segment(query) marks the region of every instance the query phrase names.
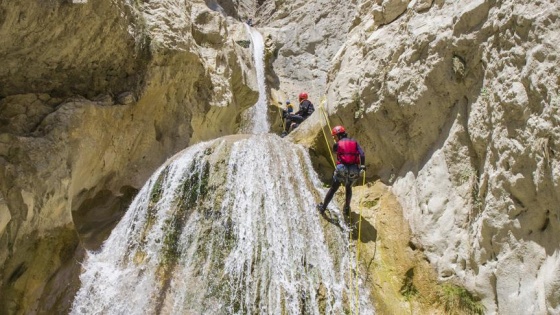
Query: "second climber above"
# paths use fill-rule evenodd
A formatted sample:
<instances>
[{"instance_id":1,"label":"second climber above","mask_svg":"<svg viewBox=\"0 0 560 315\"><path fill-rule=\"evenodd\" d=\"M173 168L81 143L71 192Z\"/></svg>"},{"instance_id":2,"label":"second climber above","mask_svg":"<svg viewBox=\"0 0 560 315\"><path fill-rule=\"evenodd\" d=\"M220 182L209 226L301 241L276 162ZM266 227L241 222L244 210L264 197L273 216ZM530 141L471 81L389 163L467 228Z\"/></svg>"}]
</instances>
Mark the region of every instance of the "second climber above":
<instances>
[{"instance_id":1,"label":"second climber above","mask_svg":"<svg viewBox=\"0 0 560 315\"><path fill-rule=\"evenodd\" d=\"M301 92L299 95L299 110L295 114L291 114L286 116L285 130L283 131L282 136L284 136L289 133L311 115L315 111L314 106L308 99L308 94L305 92Z\"/></svg>"}]
</instances>

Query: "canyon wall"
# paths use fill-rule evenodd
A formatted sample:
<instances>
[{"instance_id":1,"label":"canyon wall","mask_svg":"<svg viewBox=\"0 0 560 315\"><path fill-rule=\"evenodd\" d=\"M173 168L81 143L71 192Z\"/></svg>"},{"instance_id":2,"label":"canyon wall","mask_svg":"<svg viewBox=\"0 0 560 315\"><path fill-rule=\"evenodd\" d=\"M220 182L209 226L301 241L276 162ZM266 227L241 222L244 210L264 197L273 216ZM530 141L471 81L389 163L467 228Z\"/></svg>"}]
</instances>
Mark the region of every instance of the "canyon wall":
<instances>
[{"instance_id":1,"label":"canyon wall","mask_svg":"<svg viewBox=\"0 0 560 315\"><path fill-rule=\"evenodd\" d=\"M185 2L157 1L141 4L125 1L91 1L81 5L65 1L29 1L20 4L5 2L0 3L0 54L3 65L0 70L0 239L1 247L0 313L58 313L66 311L76 290L76 281L83 249L97 249L127 208L129 202L155 168L176 152L195 142L235 132L239 121L238 113L256 102L258 94L253 86L257 84L252 73L251 52L237 43L248 39L243 26L227 28L228 21L223 13L209 8L204 1Z\"/></svg>"},{"instance_id":2,"label":"canyon wall","mask_svg":"<svg viewBox=\"0 0 560 315\"><path fill-rule=\"evenodd\" d=\"M318 110L287 139L306 144L316 159L317 169L326 180L330 175L328 152L321 130L327 114L331 125L342 124L366 151L368 181L381 180L397 196L411 233L410 250L421 252L433 268L439 281L466 287L490 314L554 314L560 312L560 263L558 240L560 234L559 139L560 131L559 96L560 4L554 0L520 1L479 0L466 2L435 0L304 1L298 0L252 1L217 0L180 2L169 0L144 2L102 1L74 4L67 0L27 1L20 5L1 2L0 7L0 112L0 240L1 246L0 313L30 313L66 310L73 296L83 248L97 249L152 171L174 153L188 145L238 131L239 113L257 100L256 85L243 20L250 17L266 39L267 83L271 102L294 100L300 91L307 91ZM278 117L273 106L268 117Z\"/></svg>"}]
</instances>

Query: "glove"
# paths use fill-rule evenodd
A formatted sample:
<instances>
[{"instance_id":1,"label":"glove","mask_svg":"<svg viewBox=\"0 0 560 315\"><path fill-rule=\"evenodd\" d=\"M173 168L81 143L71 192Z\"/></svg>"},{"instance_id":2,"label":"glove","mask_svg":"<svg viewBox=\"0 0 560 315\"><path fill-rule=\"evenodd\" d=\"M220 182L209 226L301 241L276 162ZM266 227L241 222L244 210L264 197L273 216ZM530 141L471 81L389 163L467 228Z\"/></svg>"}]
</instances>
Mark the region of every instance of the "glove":
<instances>
[{"instance_id":1,"label":"glove","mask_svg":"<svg viewBox=\"0 0 560 315\"><path fill-rule=\"evenodd\" d=\"M365 171L366 170L366 166L364 165L360 165L360 171Z\"/></svg>"}]
</instances>

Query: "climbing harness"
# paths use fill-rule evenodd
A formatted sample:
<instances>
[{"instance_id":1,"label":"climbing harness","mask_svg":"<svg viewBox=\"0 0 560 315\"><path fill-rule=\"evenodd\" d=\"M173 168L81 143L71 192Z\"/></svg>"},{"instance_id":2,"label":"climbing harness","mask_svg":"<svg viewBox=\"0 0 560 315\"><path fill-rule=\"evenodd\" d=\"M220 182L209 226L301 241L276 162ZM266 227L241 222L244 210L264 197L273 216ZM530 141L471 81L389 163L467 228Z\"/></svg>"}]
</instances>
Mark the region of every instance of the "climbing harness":
<instances>
[{"instance_id":1,"label":"climbing harness","mask_svg":"<svg viewBox=\"0 0 560 315\"><path fill-rule=\"evenodd\" d=\"M352 271L355 273L356 277L355 282L356 280L355 288L356 292L355 297L356 314L359 314L360 309L359 300L359 276L358 272L359 264L359 260L361 248L361 233L362 211L362 206L360 202L358 202L359 207L358 234L356 248L356 270L351 270L350 271L350 288L354 287ZM325 120L326 124L331 131L332 129L327 115L323 105L326 101L326 96L323 96L320 103L319 108ZM333 156L333 153L323 126L321 127L333 165L336 170L336 163ZM363 170L363 176L362 185L365 186L365 170ZM361 200L362 196L358 199ZM350 220L350 226L352 223ZM351 236L352 231L350 231Z\"/></svg>"}]
</instances>

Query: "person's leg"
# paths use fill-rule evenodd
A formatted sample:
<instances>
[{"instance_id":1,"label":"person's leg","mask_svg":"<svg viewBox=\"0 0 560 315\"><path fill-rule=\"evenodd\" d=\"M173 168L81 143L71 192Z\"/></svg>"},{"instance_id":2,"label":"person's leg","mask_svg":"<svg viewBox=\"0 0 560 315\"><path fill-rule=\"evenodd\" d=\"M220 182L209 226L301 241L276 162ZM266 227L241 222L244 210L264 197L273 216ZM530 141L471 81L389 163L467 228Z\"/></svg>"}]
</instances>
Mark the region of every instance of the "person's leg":
<instances>
[{"instance_id":1,"label":"person's leg","mask_svg":"<svg viewBox=\"0 0 560 315\"><path fill-rule=\"evenodd\" d=\"M290 125L292 124L291 117L293 115L287 115L285 119L284 130L287 133L289 133Z\"/></svg>"},{"instance_id":2,"label":"person's leg","mask_svg":"<svg viewBox=\"0 0 560 315\"><path fill-rule=\"evenodd\" d=\"M332 199L334 195L339 188L341 184L341 182L334 180L331 187L330 188L325 197L323 204L325 208L326 208Z\"/></svg>"},{"instance_id":3,"label":"person's leg","mask_svg":"<svg viewBox=\"0 0 560 315\"><path fill-rule=\"evenodd\" d=\"M294 123L299 124L304 121L304 118L302 116L296 115L290 115L290 118Z\"/></svg>"},{"instance_id":4,"label":"person's leg","mask_svg":"<svg viewBox=\"0 0 560 315\"><path fill-rule=\"evenodd\" d=\"M337 191L341 184L341 182L336 179L336 176L333 176L333 182L328 192L327 193L323 202L318 204L317 207L320 212L323 213L332 199L336 191Z\"/></svg>"},{"instance_id":5,"label":"person's leg","mask_svg":"<svg viewBox=\"0 0 560 315\"><path fill-rule=\"evenodd\" d=\"M291 132L300 125L294 122L292 123L291 124L291 125L289 129L290 131Z\"/></svg>"},{"instance_id":6,"label":"person's leg","mask_svg":"<svg viewBox=\"0 0 560 315\"><path fill-rule=\"evenodd\" d=\"M287 124L286 129L288 133L292 131L304 120L302 116L296 115L289 115L289 122L287 122Z\"/></svg>"},{"instance_id":7,"label":"person's leg","mask_svg":"<svg viewBox=\"0 0 560 315\"><path fill-rule=\"evenodd\" d=\"M344 211L345 215L349 215L350 211L350 205L352 197L352 183L350 182L345 185L346 191L345 200Z\"/></svg>"}]
</instances>

